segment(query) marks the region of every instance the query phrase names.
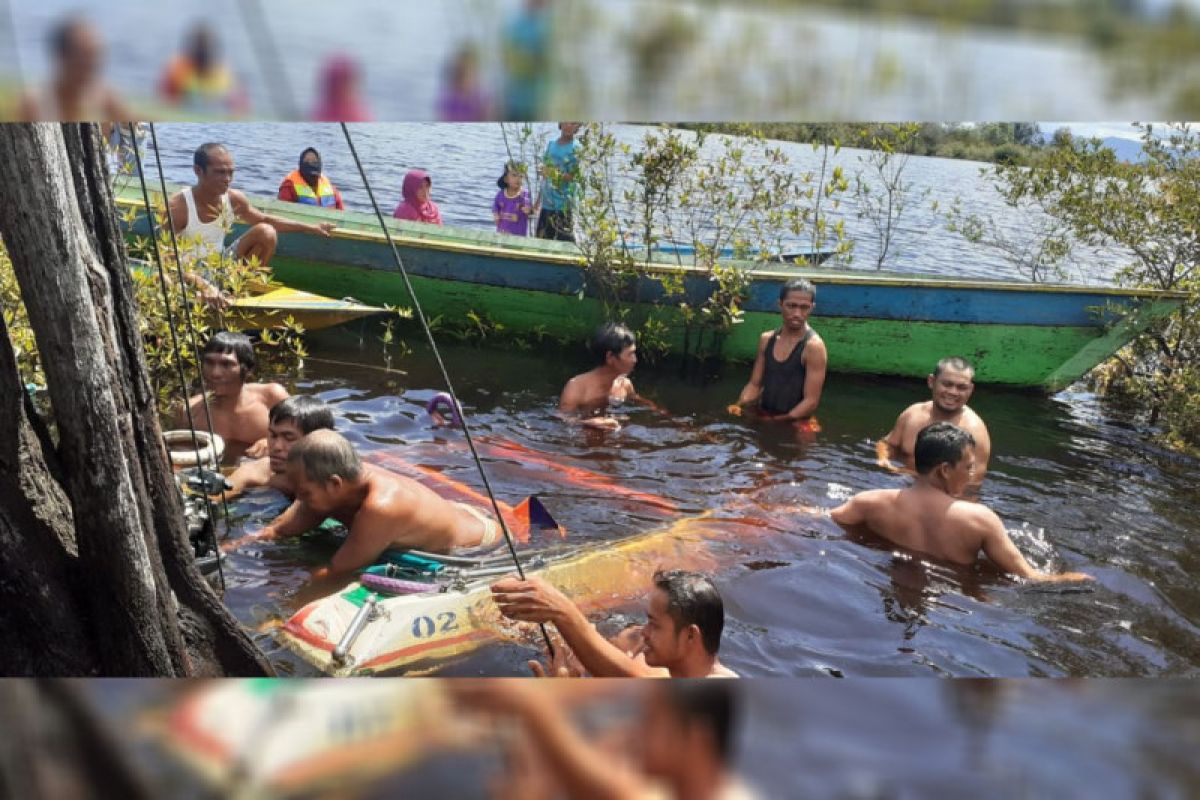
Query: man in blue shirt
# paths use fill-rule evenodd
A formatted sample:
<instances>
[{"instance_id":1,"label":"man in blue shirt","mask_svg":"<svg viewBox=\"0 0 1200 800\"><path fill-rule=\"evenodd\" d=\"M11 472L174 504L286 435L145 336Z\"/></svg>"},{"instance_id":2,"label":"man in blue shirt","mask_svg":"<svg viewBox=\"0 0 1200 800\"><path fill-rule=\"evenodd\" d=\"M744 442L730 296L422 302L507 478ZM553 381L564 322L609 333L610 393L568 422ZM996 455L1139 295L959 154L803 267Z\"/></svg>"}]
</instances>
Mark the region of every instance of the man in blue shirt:
<instances>
[{"instance_id":1,"label":"man in blue shirt","mask_svg":"<svg viewBox=\"0 0 1200 800\"><path fill-rule=\"evenodd\" d=\"M574 122L559 122L560 136L548 144L543 161L543 179L541 195L541 210L537 222L536 235L540 238L574 242L573 223L571 211L578 167L575 136L582 124Z\"/></svg>"}]
</instances>

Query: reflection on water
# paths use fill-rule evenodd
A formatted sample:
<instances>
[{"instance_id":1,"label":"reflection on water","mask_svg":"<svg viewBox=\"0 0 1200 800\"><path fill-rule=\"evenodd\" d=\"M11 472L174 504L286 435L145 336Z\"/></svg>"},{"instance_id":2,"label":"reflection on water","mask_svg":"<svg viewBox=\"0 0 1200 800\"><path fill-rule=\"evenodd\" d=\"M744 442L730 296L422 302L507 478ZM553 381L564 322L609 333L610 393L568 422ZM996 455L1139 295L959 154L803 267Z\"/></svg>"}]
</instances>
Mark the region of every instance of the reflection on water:
<instances>
[{"instance_id":1,"label":"reflection on water","mask_svg":"<svg viewBox=\"0 0 1200 800\"><path fill-rule=\"evenodd\" d=\"M733 738L734 764L767 797L902 798L1120 797L1191 798L1200 790L1200 771L1193 756L1200 746L1200 702L1191 682L1179 680L1103 681L966 680L941 682L889 679L865 681L767 680L738 682L740 712ZM447 682L432 680L383 681L192 682L138 680L76 683L78 698L98 711L96 731L60 725L73 694L15 680L0 688L0 708L6 712L6 731L21 733L26 753L36 766L48 758L61 768L73 765L63 754L107 731L111 746L130 755L151 788L170 787L171 797L245 796L258 796L270 782L290 781L290 796L405 797L425 793L462 798L485 798L487 781L498 773L505 732L498 726L463 732L461 715L445 713ZM632 723L651 682L602 681L604 707L584 708L575 716L590 735L608 735ZM333 795L313 795L320 783L337 787ZM0 761L0 781L19 765ZM91 764L77 756L74 764L85 773ZM543 683L538 689L549 694L555 687Z\"/></svg>"},{"instance_id":2,"label":"reflection on water","mask_svg":"<svg viewBox=\"0 0 1200 800\"><path fill-rule=\"evenodd\" d=\"M746 675L1106 676L1195 674L1200 661L1200 593L1194 540L1200 530L1196 464L1146 447L1139 432L1101 416L1091 395L1065 393L1051 398L980 388L972 403L991 428L995 454L982 499L999 513L1022 550L1040 568L1085 570L1098 578L1091 591L1048 591L1016 584L988 569L974 571L922 563L875 544L850 541L826 519L797 512L797 505L833 506L850 491L897 486L905 480L876 468L872 441L888 430L897 413L928 390L919 382L834 376L822 401L822 432L808 442L723 415L745 379L737 367L704 386L643 366L635 377L638 389L672 412L671 419L628 408L622 432L595 438L555 420L550 409L564 380L586 365L582 357L556 351L540 354L446 347L445 357L478 436L506 440L550 455L549 465L506 456L484 456L499 497L511 503L537 491L574 540L608 540L653 527L663 511L556 478L553 461L611 476L630 489L662 495L690 516L707 510L728 618L721 660ZM439 383L430 358L420 349L401 363L406 374L312 364L289 388L319 395L333 405L339 428L364 453L395 453L436 467L476 488L479 478L456 432L431 429L423 404ZM284 671L310 671L269 640L269 629L292 610L310 568L328 558L337 542L317 536L233 554L227 567L228 602L243 622L263 628L260 640ZM443 674L522 674L537 640L526 644L496 644L443 669ZM311 336L313 355L344 361L378 362L370 330L351 328ZM239 512L260 519L271 500L256 495ZM639 615L638 602L614 612Z\"/></svg>"}]
</instances>

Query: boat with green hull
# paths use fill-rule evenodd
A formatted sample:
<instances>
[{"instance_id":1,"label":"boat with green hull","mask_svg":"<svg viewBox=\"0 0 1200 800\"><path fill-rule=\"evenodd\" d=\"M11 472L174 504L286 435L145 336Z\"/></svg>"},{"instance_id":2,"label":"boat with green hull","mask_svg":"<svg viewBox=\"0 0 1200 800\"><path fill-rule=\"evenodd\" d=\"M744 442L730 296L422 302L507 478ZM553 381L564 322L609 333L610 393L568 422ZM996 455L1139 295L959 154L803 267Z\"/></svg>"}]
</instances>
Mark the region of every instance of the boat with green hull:
<instances>
[{"instance_id":1,"label":"boat with green hull","mask_svg":"<svg viewBox=\"0 0 1200 800\"><path fill-rule=\"evenodd\" d=\"M940 357L959 354L976 364L977 382L1056 391L1073 383L1156 320L1173 312L1185 299L1182 293L1107 287L950 278L760 261L729 261L750 272L743 322L721 337L718 355L730 360L753 360L760 332L779 325L777 300L780 287L790 278L806 277L818 287L813 324L827 343L831 371L924 377ZM605 317L604 304L589 291L584 257L575 245L452 226L432 226L388 218L389 230L427 316L464 320L471 311L516 333L541 334L565 340L584 340ZM331 237L283 233L271 266L276 280L286 286L331 297L351 297L368 304L402 306L412 304L383 233L374 214L343 212L251 196L251 203L268 213L313 223L331 221L338 226ZM704 303L714 288L710 274L679 251L654 253L640 276L624 287L634 322L651 314L667 326L669 344L678 352L685 348L685 324L674 301L666 303L662 278L681 279L686 302L694 308ZM126 209L143 207L139 187L117 187L118 204ZM146 233L145 218L137 218L131 231Z\"/></svg>"}]
</instances>

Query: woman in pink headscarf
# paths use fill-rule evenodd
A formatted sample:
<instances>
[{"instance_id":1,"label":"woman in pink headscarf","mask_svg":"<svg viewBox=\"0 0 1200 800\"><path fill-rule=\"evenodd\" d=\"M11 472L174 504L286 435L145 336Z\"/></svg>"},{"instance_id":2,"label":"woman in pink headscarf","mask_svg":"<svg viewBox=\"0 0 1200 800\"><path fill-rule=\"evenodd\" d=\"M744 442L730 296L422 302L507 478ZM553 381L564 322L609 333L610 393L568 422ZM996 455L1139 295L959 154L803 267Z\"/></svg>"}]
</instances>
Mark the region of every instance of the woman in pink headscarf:
<instances>
[{"instance_id":1,"label":"woman in pink headscarf","mask_svg":"<svg viewBox=\"0 0 1200 800\"><path fill-rule=\"evenodd\" d=\"M357 62L348 57L339 55L328 59L321 73L318 104L314 112L314 119L318 121L330 121L361 122L370 121L371 115L362 101L359 93L360 79L360 71Z\"/></svg>"},{"instance_id":2,"label":"woman in pink headscarf","mask_svg":"<svg viewBox=\"0 0 1200 800\"><path fill-rule=\"evenodd\" d=\"M438 207L430 198L432 181L428 174L421 170L410 170L405 176L402 186L402 199L395 209L393 216L399 219L441 225L442 221Z\"/></svg>"}]
</instances>

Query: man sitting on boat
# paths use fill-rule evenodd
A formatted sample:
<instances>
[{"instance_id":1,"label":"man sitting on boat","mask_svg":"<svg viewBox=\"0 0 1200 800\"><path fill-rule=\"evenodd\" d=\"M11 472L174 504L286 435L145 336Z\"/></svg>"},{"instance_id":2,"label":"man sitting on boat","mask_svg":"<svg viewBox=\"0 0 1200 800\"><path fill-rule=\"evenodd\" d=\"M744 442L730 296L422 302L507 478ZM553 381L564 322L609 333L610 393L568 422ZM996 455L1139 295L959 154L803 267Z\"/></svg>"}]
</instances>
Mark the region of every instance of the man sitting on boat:
<instances>
[{"instance_id":1,"label":"man sitting on boat","mask_svg":"<svg viewBox=\"0 0 1200 800\"><path fill-rule=\"evenodd\" d=\"M249 383L256 365L256 358L251 340L244 334L221 331L212 336L202 350L202 375L209 394L207 405L203 395L196 395L188 401L191 419L198 430L208 430L225 439L225 463L234 463L243 455L258 458L267 454L269 409L288 397L286 389L278 383ZM181 427L187 427L188 415L181 411L175 422Z\"/></svg>"},{"instance_id":2,"label":"man sitting on boat","mask_svg":"<svg viewBox=\"0 0 1200 800\"><path fill-rule=\"evenodd\" d=\"M703 574L678 570L664 571L655 572L647 609L647 623L641 628L640 636L625 637L625 648L603 637L574 603L555 587L539 578L501 580L492 586L493 597L503 615L519 621L553 624L583 669L595 677L668 677L680 678L737 677L736 673L721 664L718 655L724 622L723 600L711 579ZM543 668L536 662L530 662L535 674L542 674Z\"/></svg>"},{"instance_id":3,"label":"man sitting on boat","mask_svg":"<svg viewBox=\"0 0 1200 800\"><path fill-rule=\"evenodd\" d=\"M917 433L914 451L916 477L912 487L861 492L830 513L832 520L849 533L872 533L904 548L964 566L974 565L981 550L1002 571L1037 582L1062 582L1092 580L1091 576L1075 572L1052 574L1041 571L1029 564L1009 537L999 517L981 504L957 499L971 481L975 462L975 443L972 434L947 422L938 422Z\"/></svg>"},{"instance_id":4,"label":"man sitting on boat","mask_svg":"<svg viewBox=\"0 0 1200 800\"><path fill-rule=\"evenodd\" d=\"M344 210L344 203L340 192L323 173L323 169L321 156L315 148L307 147L300 155L298 167L284 178L278 190L278 199L282 201Z\"/></svg>"},{"instance_id":5,"label":"man sitting on boat","mask_svg":"<svg viewBox=\"0 0 1200 800\"><path fill-rule=\"evenodd\" d=\"M494 797L523 798L545 797L701 800L751 800L759 795L739 777L734 767L738 685L725 682L680 681L658 682L643 689L646 698L637 724L631 727L623 748L615 749L611 735L590 742L573 723L563 701L563 689L553 692L523 680L459 680L445 682L460 708L504 716L520 722L519 736L511 737L505 760L509 770L493 782L502 790Z\"/></svg>"},{"instance_id":6,"label":"man sitting on boat","mask_svg":"<svg viewBox=\"0 0 1200 800\"><path fill-rule=\"evenodd\" d=\"M736 403L728 408L731 413L739 416L743 408L757 402L758 410L762 417L771 421L800 422L807 420L817 411L826 375L827 353L824 341L809 325L807 320L815 305L816 288L809 280L796 278L786 282L780 290L779 301L783 324L778 330L765 332L761 335L756 358L749 381L743 389Z\"/></svg>"},{"instance_id":7,"label":"man sitting on boat","mask_svg":"<svg viewBox=\"0 0 1200 800\"><path fill-rule=\"evenodd\" d=\"M335 226L331 223L310 224L265 214L254 208L243 193L230 188L235 170L233 156L223 144L206 142L195 150L193 160L197 183L192 187L185 188L170 198L169 209L172 227L177 236L190 241L192 248L190 254L201 260L215 254L224 259L247 261L253 259L267 266L276 251L278 233L301 232L328 237ZM228 300L210 278L191 272L186 279L197 287L206 301L219 305L228 305ZM251 227L231 244L225 245L226 234L236 220L246 223Z\"/></svg>"},{"instance_id":8,"label":"man sitting on boat","mask_svg":"<svg viewBox=\"0 0 1200 800\"><path fill-rule=\"evenodd\" d=\"M633 400L641 401L628 377L637 364L636 341L633 333L624 324L606 323L597 329L590 344L590 349L600 364L591 370L571 378L560 395L559 412L572 415L582 420L584 426L615 431L620 428L619 421L605 413L610 404Z\"/></svg>"},{"instance_id":9,"label":"man sitting on boat","mask_svg":"<svg viewBox=\"0 0 1200 800\"><path fill-rule=\"evenodd\" d=\"M328 517L339 521L349 530L346 540L334 555L328 568L317 575L344 574L374 564L388 548L416 549L432 553L448 553L456 549L494 547L503 535L495 519L475 506L447 501L416 481L362 462L348 440L331 430L316 430L292 445L287 460L287 478L295 490L297 502L260 532L237 540L238 545L248 541L287 538L314 529Z\"/></svg>"},{"instance_id":10,"label":"man sitting on boat","mask_svg":"<svg viewBox=\"0 0 1200 800\"><path fill-rule=\"evenodd\" d=\"M918 432L934 423L947 422L969 432L974 439L975 470L970 489L979 487L986 473L991 449L989 432L982 419L967 404L974 390L974 367L961 357L948 357L940 360L927 380L932 394L931 400L913 404L900 414L891 432L876 445L878 464L892 471L899 471L892 463L893 459L903 461L910 472L915 468L913 453Z\"/></svg>"},{"instance_id":11,"label":"man sitting on boat","mask_svg":"<svg viewBox=\"0 0 1200 800\"><path fill-rule=\"evenodd\" d=\"M287 459L293 445L307 435L317 430L335 428L332 411L328 404L318 398L306 396L292 396L281 401L270 409L268 421L267 456L241 465L227 478L231 488L227 490L226 496L231 497L253 488L270 487L290 497L295 497L295 490L287 474Z\"/></svg>"}]
</instances>

